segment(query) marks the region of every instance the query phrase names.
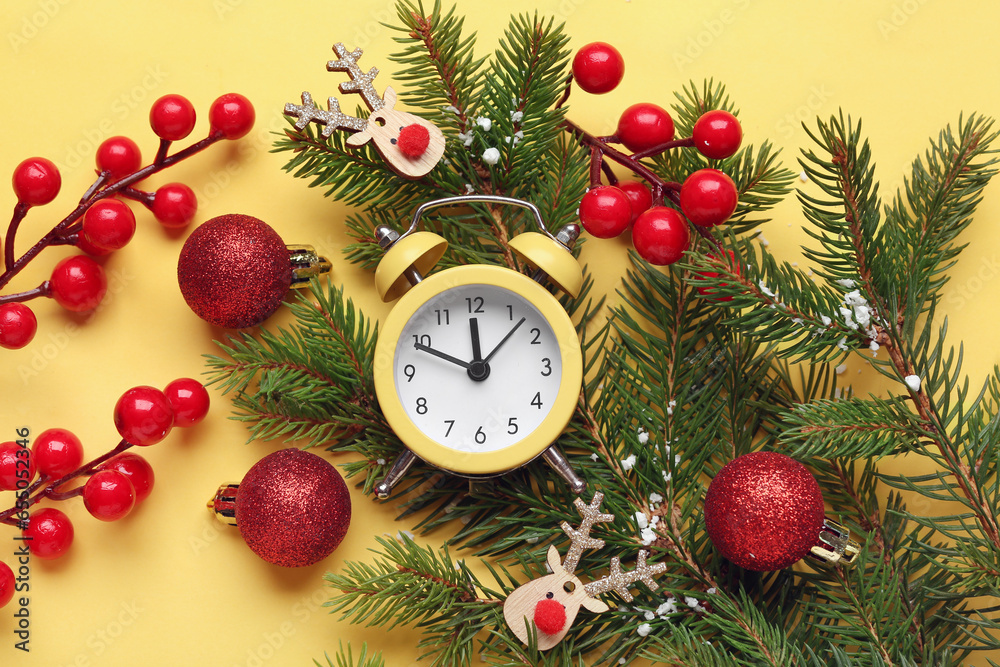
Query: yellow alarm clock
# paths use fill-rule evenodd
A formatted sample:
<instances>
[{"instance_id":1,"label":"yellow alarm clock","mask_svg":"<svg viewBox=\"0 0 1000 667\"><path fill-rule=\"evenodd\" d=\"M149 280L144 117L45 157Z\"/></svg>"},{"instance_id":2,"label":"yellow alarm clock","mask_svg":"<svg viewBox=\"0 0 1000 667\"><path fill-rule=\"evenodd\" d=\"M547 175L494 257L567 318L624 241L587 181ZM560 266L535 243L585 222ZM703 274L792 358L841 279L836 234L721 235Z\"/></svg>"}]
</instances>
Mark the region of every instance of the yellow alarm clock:
<instances>
[{"instance_id":1,"label":"yellow alarm clock","mask_svg":"<svg viewBox=\"0 0 1000 667\"><path fill-rule=\"evenodd\" d=\"M586 487L553 443L563 431L574 413L582 386L583 364L579 339L572 320L544 283L550 283L576 297L583 283L582 269L569 250L579 233L577 225L568 225L554 235L546 229L538 209L527 201L501 196L473 195L444 198L422 204L415 212L409 229L401 235L386 225L374 230L381 246L388 250L376 269L376 287L384 302L400 298L380 329L374 357L374 382L377 398L389 425L407 447L375 490L378 497L385 499L417 458L440 469L469 478L491 477L512 470L542 456L568 483L576 495ZM428 209L471 203L495 203L527 208L541 232L525 232L510 240L509 247L535 271L532 277L504 267L485 265L461 265L427 275L444 253L448 243L440 235L417 229L422 216Z\"/></svg>"}]
</instances>

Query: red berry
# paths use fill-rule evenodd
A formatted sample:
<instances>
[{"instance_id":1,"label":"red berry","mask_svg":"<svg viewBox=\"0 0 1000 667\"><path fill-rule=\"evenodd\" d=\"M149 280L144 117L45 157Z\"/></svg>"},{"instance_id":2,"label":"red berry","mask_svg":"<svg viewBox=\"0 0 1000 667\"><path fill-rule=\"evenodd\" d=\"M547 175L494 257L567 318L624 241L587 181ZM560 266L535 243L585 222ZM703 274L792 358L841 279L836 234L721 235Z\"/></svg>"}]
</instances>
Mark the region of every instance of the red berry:
<instances>
[{"instance_id":1,"label":"red berry","mask_svg":"<svg viewBox=\"0 0 1000 667\"><path fill-rule=\"evenodd\" d=\"M178 141L188 136L194 128L196 121L196 112L191 102L185 97L175 94L169 94L161 97L151 107L149 118L150 124L155 134L162 139L170 141Z\"/></svg>"},{"instance_id":2,"label":"red berry","mask_svg":"<svg viewBox=\"0 0 1000 667\"><path fill-rule=\"evenodd\" d=\"M115 199L103 199L90 206L84 216L82 227L82 234L87 242L93 246L111 251L122 248L130 241L134 234L136 226L135 217L129 206L123 202Z\"/></svg>"},{"instance_id":3,"label":"red berry","mask_svg":"<svg viewBox=\"0 0 1000 667\"><path fill-rule=\"evenodd\" d=\"M666 143L674 138L674 123L669 113L659 106L649 103L638 103L627 108L622 114L619 120L616 133L619 140L631 151L638 152Z\"/></svg>"},{"instance_id":4,"label":"red berry","mask_svg":"<svg viewBox=\"0 0 1000 667\"><path fill-rule=\"evenodd\" d=\"M60 478L78 469L83 461L84 452L80 440L70 431L60 428L53 428L42 432L35 440L32 446L32 457L39 473L54 479Z\"/></svg>"},{"instance_id":5,"label":"red berry","mask_svg":"<svg viewBox=\"0 0 1000 667\"><path fill-rule=\"evenodd\" d=\"M13 572L9 566L4 562L0 562L0 608L6 606L13 598L15 590L15 577Z\"/></svg>"},{"instance_id":6,"label":"red berry","mask_svg":"<svg viewBox=\"0 0 1000 667\"><path fill-rule=\"evenodd\" d=\"M638 181L624 181L619 183L617 187L626 194L629 200L631 208L631 217L630 222L634 222L637 217L643 212L652 206L652 195L650 189L645 183Z\"/></svg>"},{"instance_id":7,"label":"red berry","mask_svg":"<svg viewBox=\"0 0 1000 667\"><path fill-rule=\"evenodd\" d=\"M242 137L249 133L253 126L255 119L255 109L247 98L237 93L228 93L215 100L211 106L209 113L209 117L212 134L220 133L225 139L234 140Z\"/></svg>"},{"instance_id":8,"label":"red berry","mask_svg":"<svg viewBox=\"0 0 1000 667\"><path fill-rule=\"evenodd\" d=\"M598 238L610 238L620 235L627 227L631 218L631 207L627 195L617 187L609 186L596 186L587 191L581 201L579 209L579 217L584 228L592 235Z\"/></svg>"},{"instance_id":9,"label":"red berry","mask_svg":"<svg viewBox=\"0 0 1000 667\"><path fill-rule=\"evenodd\" d=\"M63 307L71 311L80 312L91 310L101 303L107 289L107 282L103 269L89 257L78 255L62 259L53 270L49 283L50 295Z\"/></svg>"},{"instance_id":10,"label":"red berry","mask_svg":"<svg viewBox=\"0 0 1000 667\"><path fill-rule=\"evenodd\" d=\"M588 93L599 94L610 92L620 83L624 74L624 61L619 51L611 45L603 42L595 42L586 45L579 50L574 58L572 66L573 77L581 88Z\"/></svg>"},{"instance_id":11,"label":"red berry","mask_svg":"<svg viewBox=\"0 0 1000 667\"><path fill-rule=\"evenodd\" d=\"M722 159L732 156L739 149L742 138L742 129L740 123L733 114L723 110L715 110L704 113L694 124L692 134L695 147L705 156L712 159Z\"/></svg>"},{"instance_id":12,"label":"red berry","mask_svg":"<svg viewBox=\"0 0 1000 667\"><path fill-rule=\"evenodd\" d=\"M74 535L73 527L68 517L58 509L47 507L34 512L29 516L28 526L21 532L32 555L43 560L55 559L63 555L71 546Z\"/></svg>"},{"instance_id":13,"label":"red berry","mask_svg":"<svg viewBox=\"0 0 1000 667\"><path fill-rule=\"evenodd\" d=\"M120 136L115 136L104 141L99 147L96 154L96 162L98 171L109 171L112 181L117 181L137 171L141 168L142 161L140 149L136 143L128 137Z\"/></svg>"},{"instance_id":14,"label":"red berry","mask_svg":"<svg viewBox=\"0 0 1000 667\"><path fill-rule=\"evenodd\" d=\"M0 347L8 349L20 349L27 345L33 338L37 329L37 320L32 310L27 306L21 303L8 303L0 305Z\"/></svg>"},{"instance_id":15,"label":"red berry","mask_svg":"<svg viewBox=\"0 0 1000 667\"><path fill-rule=\"evenodd\" d=\"M188 378L182 378L173 381L163 390L168 399L174 414L174 425L180 427L189 427L201 421L206 415L209 409L210 399L208 392L202 384L196 380Z\"/></svg>"},{"instance_id":16,"label":"red berry","mask_svg":"<svg viewBox=\"0 0 1000 667\"><path fill-rule=\"evenodd\" d=\"M680 205L684 214L693 224L709 227L725 222L735 211L738 201L738 194L735 184L729 176L715 169L701 169L689 175L682 185L680 196Z\"/></svg>"},{"instance_id":17,"label":"red berry","mask_svg":"<svg viewBox=\"0 0 1000 667\"><path fill-rule=\"evenodd\" d=\"M112 250L96 246L89 242L82 233L77 235L75 244L78 249L93 257L105 256L113 252Z\"/></svg>"},{"instance_id":18,"label":"red berry","mask_svg":"<svg viewBox=\"0 0 1000 667\"><path fill-rule=\"evenodd\" d=\"M676 210L668 207L658 206L649 209L640 215L635 221L632 232L633 244L638 253L648 262L655 265L668 265L678 261L689 246L689 226Z\"/></svg>"},{"instance_id":19,"label":"red berry","mask_svg":"<svg viewBox=\"0 0 1000 667\"><path fill-rule=\"evenodd\" d=\"M131 483L135 491L135 504L139 503L149 496L154 486L155 478L151 465L140 455L131 453L123 453L112 458L100 466L100 470L114 470L126 476Z\"/></svg>"},{"instance_id":20,"label":"red berry","mask_svg":"<svg viewBox=\"0 0 1000 667\"><path fill-rule=\"evenodd\" d=\"M732 296L716 296L714 288L708 287L700 286L696 289L700 295L717 302L727 302L732 300ZM720 274L714 271L703 271L696 274L707 278L718 278ZM734 253L730 250L725 251L729 258L728 262L731 267L734 263ZM709 255L713 260L717 260L716 255ZM723 285L727 285L727 283L720 283Z\"/></svg>"},{"instance_id":21,"label":"red berry","mask_svg":"<svg viewBox=\"0 0 1000 667\"><path fill-rule=\"evenodd\" d=\"M21 446L14 442L0 443L0 490L19 490L27 487L35 473L36 465L30 449Z\"/></svg>"},{"instance_id":22,"label":"red berry","mask_svg":"<svg viewBox=\"0 0 1000 667\"><path fill-rule=\"evenodd\" d=\"M165 394L156 388L148 386L139 386L127 390L119 399L114 410L114 420L117 430L125 440L134 445L147 446L155 444L164 439L173 426L174 416L170 403Z\"/></svg>"},{"instance_id":23,"label":"red berry","mask_svg":"<svg viewBox=\"0 0 1000 667\"><path fill-rule=\"evenodd\" d=\"M128 477L120 472L113 470L100 470L92 475L85 484L83 490L83 499L86 508L91 515L102 521L115 521L127 515L136 504L136 492Z\"/></svg>"},{"instance_id":24,"label":"red berry","mask_svg":"<svg viewBox=\"0 0 1000 667\"><path fill-rule=\"evenodd\" d=\"M153 201L149 208L162 226L169 228L179 228L184 227L192 221L197 211L197 199L194 192L186 185L179 183L173 183L163 186L156 191Z\"/></svg>"},{"instance_id":25,"label":"red berry","mask_svg":"<svg viewBox=\"0 0 1000 667\"><path fill-rule=\"evenodd\" d=\"M32 206L43 205L50 202L58 195L61 185L61 177L57 167L53 162L45 158L37 157L25 159L15 169L12 181L14 191L19 201Z\"/></svg>"}]
</instances>

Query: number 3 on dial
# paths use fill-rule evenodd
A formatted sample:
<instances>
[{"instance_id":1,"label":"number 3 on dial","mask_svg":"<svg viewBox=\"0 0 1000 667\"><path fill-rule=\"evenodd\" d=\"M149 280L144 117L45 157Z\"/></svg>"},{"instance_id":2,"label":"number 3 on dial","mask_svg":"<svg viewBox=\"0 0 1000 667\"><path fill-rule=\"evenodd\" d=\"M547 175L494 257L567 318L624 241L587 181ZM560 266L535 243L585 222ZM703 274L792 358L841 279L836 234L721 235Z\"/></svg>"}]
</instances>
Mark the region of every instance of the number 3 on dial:
<instances>
[{"instance_id":1,"label":"number 3 on dial","mask_svg":"<svg viewBox=\"0 0 1000 667\"><path fill-rule=\"evenodd\" d=\"M472 265L456 267L428 277L408 291L391 311L379 335L376 351L375 386L378 399L389 424L412 452L432 465L460 474L474 476L498 474L519 467L542 453L562 432L575 410L582 381L582 360L578 336L570 318L554 296L528 277L501 267Z\"/></svg>"}]
</instances>

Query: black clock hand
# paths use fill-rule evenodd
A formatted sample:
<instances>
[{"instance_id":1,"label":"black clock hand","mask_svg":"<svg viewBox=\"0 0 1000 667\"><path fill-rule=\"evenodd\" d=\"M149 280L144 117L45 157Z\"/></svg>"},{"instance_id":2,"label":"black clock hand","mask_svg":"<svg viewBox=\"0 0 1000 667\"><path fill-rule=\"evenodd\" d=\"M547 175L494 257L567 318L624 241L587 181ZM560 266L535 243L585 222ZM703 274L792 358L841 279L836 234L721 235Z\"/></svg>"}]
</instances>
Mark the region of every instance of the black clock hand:
<instances>
[{"instance_id":1,"label":"black clock hand","mask_svg":"<svg viewBox=\"0 0 1000 667\"><path fill-rule=\"evenodd\" d=\"M470 325L473 357L472 362L482 361L481 345L477 318L471 318L469 321Z\"/></svg>"},{"instance_id":2,"label":"black clock hand","mask_svg":"<svg viewBox=\"0 0 1000 667\"><path fill-rule=\"evenodd\" d=\"M419 343L414 344L415 349L426 352L432 355L450 362L464 368L468 369L470 365L469 363L452 356Z\"/></svg>"},{"instance_id":3,"label":"black clock hand","mask_svg":"<svg viewBox=\"0 0 1000 667\"><path fill-rule=\"evenodd\" d=\"M487 364L500 349L525 321L527 319L523 316L486 357L483 362Z\"/></svg>"}]
</instances>

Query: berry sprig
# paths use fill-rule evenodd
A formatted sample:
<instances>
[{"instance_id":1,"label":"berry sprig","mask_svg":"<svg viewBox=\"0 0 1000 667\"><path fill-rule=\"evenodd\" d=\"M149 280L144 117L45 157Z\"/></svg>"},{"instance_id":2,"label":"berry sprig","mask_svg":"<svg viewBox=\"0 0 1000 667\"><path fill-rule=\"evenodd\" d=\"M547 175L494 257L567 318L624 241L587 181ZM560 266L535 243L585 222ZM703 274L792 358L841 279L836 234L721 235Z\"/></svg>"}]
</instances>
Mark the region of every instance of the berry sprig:
<instances>
[{"instance_id":1,"label":"berry sprig","mask_svg":"<svg viewBox=\"0 0 1000 667\"><path fill-rule=\"evenodd\" d=\"M122 248L131 240L136 228L135 216L127 204L115 197L132 199L146 206L163 226L170 228L184 227L192 221L197 208L196 195L187 185L172 182L150 193L135 187L138 182L194 155L220 140L233 140L245 136L253 127L255 112L251 103L242 95L232 93L216 98L209 110L210 129L208 136L170 155L171 144L186 138L195 127L196 113L190 101L179 95L166 95L154 102L150 112L150 125L160 141L153 163L143 167L140 149L132 139L120 136L107 138L96 151L97 179L86 191L75 209L18 258L15 254L15 243L19 225L33 207L42 206L54 200L61 188L61 176L55 164L46 158L36 157L25 159L15 169L12 182L17 201L3 243L3 270L0 274L1 290L43 250L50 246L73 245L90 255L101 256ZM100 304L107 290L107 280L100 265L85 254L64 258L54 268L49 278L33 289L0 296L0 347L17 350L31 342L37 328L36 317L24 302L40 297L49 297L68 310L79 312L92 310Z\"/></svg>"},{"instance_id":2,"label":"berry sprig","mask_svg":"<svg viewBox=\"0 0 1000 667\"><path fill-rule=\"evenodd\" d=\"M78 437L68 430L60 428L47 429L35 438L30 450L16 442L0 443L0 490L16 491L17 499L12 507L0 513L0 523L20 528L31 555L43 559L55 559L67 552L72 542L74 533L73 526L66 514L51 506L29 511L31 507L43 500L61 501L80 496L89 514L101 521L113 521L123 518L152 492L154 480L153 469L143 457L125 451L134 446L150 446L163 440L174 427L189 427L201 421L208 413L210 398L204 386L196 380L184 378L171 382L163 391L149 386L140 386L129 389L117 401L114 411L114 423L122 438L115 448L83 464L84 450ZM4 597L4 568L0 566L0 607ZM72 485L86 478L82 484Z\"/></svg>"},{"instance_id":3,"label":"berry sprig","mask_svg":"<svg viewBox=\"0 0 1000 667\"><path fill-rule=\"evenodd\" d=\"M719 170L707 168L692 172L682 183L665 181L642 161L673 149L694 148L707 158L718 160L732 156L740 148L743 130L735 116L724 110L709 110L694 123L691 137L675 138L674 121L665 109L649 102L630 105L620 116L615 133L608 136L594 136L567 119L562 124L584 145L590 148L590 187L581 200L579 216L584 229L597 238L610 238L620 235L632 224L634 246L639 254L651 264L666 265L678 261L689 248L691 226L721 252L721 247L707 229L724 222L735 212L739 194L732 178ZM585 92L601 94L614 90L624 75L624 60L614 46L598 42L583 46L576 55L565 93L557 106L564 104L575 80ZM609 160L623 166L638 176L643 181L620 181L609 165ZM629 152L613 147L620 144ZM674 206L664 205L666 199Z\"/></svg>"}]
</instances>

